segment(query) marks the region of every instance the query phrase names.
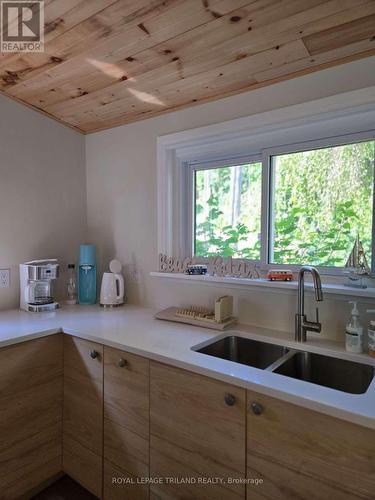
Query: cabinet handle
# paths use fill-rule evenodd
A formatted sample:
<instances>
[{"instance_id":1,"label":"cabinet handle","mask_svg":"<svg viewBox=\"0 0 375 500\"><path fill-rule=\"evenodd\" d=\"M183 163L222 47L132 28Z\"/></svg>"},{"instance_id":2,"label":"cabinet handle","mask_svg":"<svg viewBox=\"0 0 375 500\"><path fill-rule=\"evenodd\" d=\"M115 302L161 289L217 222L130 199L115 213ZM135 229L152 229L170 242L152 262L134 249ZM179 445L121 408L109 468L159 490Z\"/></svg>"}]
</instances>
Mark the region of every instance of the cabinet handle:
<instances>
[{"instance_id":1,"label":"cabinet handle","mask_svg":"<svg viewBox=\"0 0 375 500\"><path fill-rule=\"evenodd\" d=\"M93 349L90 353L91 358L94 359L98 358L99 356L99 355L98 351L94 350Z\"/></svg>"},{"instance_id":2,"label":"cabinet handle","mask_svg":"<svg viewBox=\"0 0 375 500\"><path fill-rule=\"evenodd\" d=\"M121 368L127 366L128 362L124 359L122 358L121 357L117 363L117 366Z\"/></svg>"},{"instance_id":3,"label":"cabinet handle","mask_svg":"<svg viewBox=\"0 0 375 500\"><path fill-rule=\"evenodd\" d=\"M252 412L256 415L261 415L263 412L263 407L260 403L254 402L251 405Z\"/></svg>"},{"instance_id":4,"label":"cabinet handle","mask_svg":"<svg viewBox=\"0 0 375 500\"><path fill-rule=\"evenodd\" d=\"M236 402L236 400L235 396L229 393L226 393L225 396L225 403L229 406L234 406Z\"/></svg>"}]
</instances>

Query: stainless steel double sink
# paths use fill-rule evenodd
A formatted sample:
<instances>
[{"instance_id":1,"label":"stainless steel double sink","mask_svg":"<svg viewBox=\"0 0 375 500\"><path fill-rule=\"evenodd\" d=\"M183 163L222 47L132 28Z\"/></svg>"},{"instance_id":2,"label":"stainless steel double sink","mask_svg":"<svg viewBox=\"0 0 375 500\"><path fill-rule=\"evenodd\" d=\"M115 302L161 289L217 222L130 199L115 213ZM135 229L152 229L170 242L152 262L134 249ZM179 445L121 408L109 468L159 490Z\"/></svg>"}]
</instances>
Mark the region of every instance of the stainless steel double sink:
<instances>
[{"instance_id":1,"label":"stainless steel double sink","mask_svg":"<svg viewBox=\"0 0 375 500\"><path fill-rule=\"evenodd\" d=\"M193 348L196 352L269 371L274 373L352 394L365 394L375 374L375 366L365 364L300 350L292 349L279 345L232 335L211 342L203 347Z\"/></svg>"}]
</instances>

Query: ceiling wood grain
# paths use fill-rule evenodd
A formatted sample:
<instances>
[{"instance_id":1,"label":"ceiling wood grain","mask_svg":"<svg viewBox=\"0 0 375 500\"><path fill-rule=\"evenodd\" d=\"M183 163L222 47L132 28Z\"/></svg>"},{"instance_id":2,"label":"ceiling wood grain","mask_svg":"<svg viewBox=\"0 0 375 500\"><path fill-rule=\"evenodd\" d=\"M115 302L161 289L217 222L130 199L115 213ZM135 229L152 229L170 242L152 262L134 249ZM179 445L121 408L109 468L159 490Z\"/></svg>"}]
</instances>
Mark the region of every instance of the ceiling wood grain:
<instances>
[{"instance_id":1,"label":"ceiling wood grain","mask_svg":"<svg viewBox=\"0 0 375 500\"><path fill-rule=\"evenodd\" d=\"M41 53L0 54L0 91L84 133L89 133L146 118L248 90L359 58L375 55L375 0L89 0L46 0L45 5L45 51Z\"/></svg>"}]
</instances>

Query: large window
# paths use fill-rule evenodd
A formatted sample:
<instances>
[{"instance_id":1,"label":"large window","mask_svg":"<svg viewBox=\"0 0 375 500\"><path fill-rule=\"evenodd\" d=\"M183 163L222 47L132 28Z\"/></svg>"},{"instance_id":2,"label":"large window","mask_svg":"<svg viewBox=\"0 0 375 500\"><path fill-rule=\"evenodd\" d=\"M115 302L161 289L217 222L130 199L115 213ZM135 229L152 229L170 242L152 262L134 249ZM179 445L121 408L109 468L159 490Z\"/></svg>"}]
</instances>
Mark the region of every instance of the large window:
<instances>
[{"instance_id":1,"label":"large window","mask_svg":"<svg viewBox=\"0 0 375 500\"><path fill-rule=\"evenodd\" d=\"M372 253L375 140L354 142L340 140L340 144L321 147L317 144L306 147L275 148L270 152L258 152L260 160L240 163L232 162L218 166L213 163L210 167L196 165L191 176L193 199L192 248L194 255L205 257L215 255L230 256L260 261L265 265L293 265L310 264L322 267L337 268L344 267L358 234L363 244L370 266Z\"/></svg>"},{"instance_id":2,"label":"large window","mask_svg":"<svg viewBox=\"0 0 375 500\"><path fill-rule=\"evenodd\" d=\"M203 256L221 255L226 257L230 256L260 260L261 202L262 166L260 162L195 171L195 231L194 244L195 254Z\"/></svg>"},{"instance_id":3,"label":"large window","mask_svg":"<svg viewBox=\"0 0 375 500\"><path fill-rule=\"evenodd\" d=\"M303 263L321 266L344 266L358 233L370 261L371 255L373 201L374 169L374 141L359 143L274 156L272 158L273 184L272 194L273 204L272 219L273 237L270 241L270 262L282 264L299 264Z\"/></svg>"}]
</instances>

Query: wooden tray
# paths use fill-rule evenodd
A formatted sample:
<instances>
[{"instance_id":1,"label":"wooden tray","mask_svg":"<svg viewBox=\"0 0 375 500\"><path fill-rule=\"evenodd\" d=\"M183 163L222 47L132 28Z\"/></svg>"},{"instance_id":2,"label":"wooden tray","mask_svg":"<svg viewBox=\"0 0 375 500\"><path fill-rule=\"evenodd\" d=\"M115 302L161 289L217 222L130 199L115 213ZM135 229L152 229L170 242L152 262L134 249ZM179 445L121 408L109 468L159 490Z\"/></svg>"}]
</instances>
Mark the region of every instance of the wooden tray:
<instances>
[{"instance_id":1,"label":"wooden tray","mask_svg":"<svg viewBox=\"0 0 375 500\"><path fill-rule=\"evenodd\" d=\"M155 314L155 318L157 319L174 322L188 324L195 326L207 328L221 331L230 326L234 325L238 321L234 317L222 323L211 322L192 318L176 316L175 313L180 308L174 307L170 307Z\"/></svg>"}]
</instances>

